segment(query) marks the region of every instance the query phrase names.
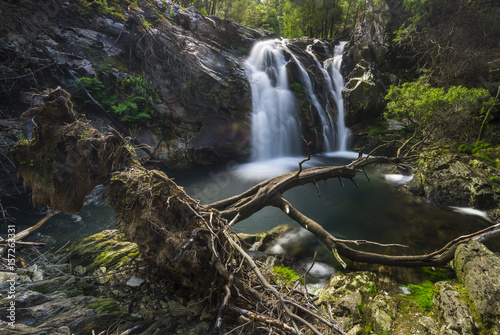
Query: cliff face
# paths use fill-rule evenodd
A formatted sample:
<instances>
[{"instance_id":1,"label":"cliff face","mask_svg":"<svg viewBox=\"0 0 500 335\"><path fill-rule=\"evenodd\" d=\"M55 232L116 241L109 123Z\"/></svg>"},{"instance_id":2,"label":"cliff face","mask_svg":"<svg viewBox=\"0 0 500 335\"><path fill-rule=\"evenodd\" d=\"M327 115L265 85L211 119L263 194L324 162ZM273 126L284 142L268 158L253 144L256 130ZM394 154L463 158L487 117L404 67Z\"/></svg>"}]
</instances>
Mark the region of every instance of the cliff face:
<instances>
[{"instance_id":1,"label":"cliff face","mask_svg":"<svg viewBox=\"0 0 500 335\"><path fill-rule=\"evenodd\" d=\"M1 32L0 47L2 62L0 66L0 109L2 118L15 120L37 100L32 95L45 89L60 86L72 93L76 111L86 115L97 129L121 123L127 134L150 147L155 159L160 160L168 167L179 168L191 165L222 163L229 160L246 158L249 152L250 118L252 107L250 86L245 73L244 62L255 41L274 37L271 32L245 27L230 21L204 16L193 8L184 9L162 1L138 1L136 6L124 1L111 2L46 0L42 3L35 1L12 1L3 1L0 6L4 19L0 25ZM312 51L321 62L329 57L327 51L333 52L335 42L316 43L312 40L293 40L288 44L290 51L286 53L290 82L302 84L298 61L309 74L316 96L331 115L336 115L335 104L330 100L326 83L311 54L305 51L308 45L313 45ZM314 107L310 95L295 91L297 101L302 111L301 121L304 134L321 132L322 127L314 121ZM7 121L2 127L8 131L3 149L17 141L19 127ZM23 137L29 138L32 123L27 121Z\"/></svg>"},{"instance_id":2,"label":"cliff face","mask_svg":"<svg viewBox=\"0 0 500 335\"><path fill-rule=\"evenodd\" d=\"M143 112L137 126L129 126L139 141L151 146L155 156L175 167L191 164L208 164L246 155L248 139L248 117L251 111L251 97L243 66L244 59L255 40L271 36L269 32L244 27L235 23L201 15L192 8L186 10L160 2L138 1L139 8L120 0L109 6L98 2L48 0L42 4L35 1L7 1L0 4L4 19L1 26L0 48L3 60L0 67L1 87L1 112L3 118L17 118L31 103L31 94L46 88L60 86L67 88L79 101L75 109L90 116L97 128L109 124L99 107L91 102L83 87L117 119L123 119L123 115L134 117ZM127 100L135 103L142 110L130 112L136 106L127 104ZM73 79L82 77L87 79L76 86ZM126 84L130 85L130 78L140 78L127 90Z\"/></svg>"}]
</instances>

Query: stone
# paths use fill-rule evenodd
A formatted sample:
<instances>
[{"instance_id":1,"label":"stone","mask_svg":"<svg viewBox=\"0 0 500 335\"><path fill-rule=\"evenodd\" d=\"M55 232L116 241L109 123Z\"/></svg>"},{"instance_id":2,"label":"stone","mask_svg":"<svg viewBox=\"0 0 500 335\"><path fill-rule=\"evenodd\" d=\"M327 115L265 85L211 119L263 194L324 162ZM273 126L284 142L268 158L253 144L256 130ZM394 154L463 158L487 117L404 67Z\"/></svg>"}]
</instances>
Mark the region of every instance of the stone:
<instances>
[{"instance_id":1,"label":"stone","mask_svg":"<svg viewBox=\"0 0 500 335\"><path fill-rule=\"evenodd\" d=\"M10 272L0 272L0 289L4 290L6 288L12 284L9 283L17 281L19 278L19 277L16 273Z\"/></svg>"},{"instance_id":2,"label":"stone","mask_svg":"<svg viewBox=\"0 0 500 335\"><path fill-rule=\"evenodd\" d=\"M473 316L466 303L462 302L460 299L460 293L454 290L450 284L446 282L440 282L435 284L439 288L439 292L434 296L433 301L435 309L439 316L439 320L441 325L440 330L441 334L449 333L450 334L471 334L476 332L476 328Z\"/></svg>"},{"instance_id":3,"label":"stone","mask_svg":"<svg viewBox=\"0 0 500 335\"><path fill-rule=\"evenodd\" d=\"M181 318L191 318L193 317L193 313L186 307L182 304L181 303L174 300L169 300L168 303L170 313L173 317L178 319Z\"/></svg>"},{"instance_id":4,"label":"stone","mask_svg":"<svg viewBox=\"0 0 500 335\"><path fill-rule=\"evenodd\" d=\"M478 241L473 240L466 244L460 245L455 252L454 265L455 270L459 279L464 285L473 304L480 316L483 322L488 327L496 327L500 326L500 258Z\"/></svg>"},{"instance_id":5,"label":"stone","mask_svg":"<svg viewBox=\"0 0 500 335\"><path fill-rule=\"evenodd\" d=\"M131 276L127 282L126 283L127 286L134 287L139 287L143 284L145 280L141 278L135 276Z\"/></svg>"},{"instance_id":6,"label":"stone","mask_svg":"<svg viewBox=\"0 0 500 335\"><path fill-rule=\"evenodd\" d=\"M397 306L395 302L391 297L385 295L377 294L373 299L367 306L367 314L369 322L372 324L373 330L377 333L391 333L392 328L394 320L397 314Z\"/></svg>"}]
</instances>

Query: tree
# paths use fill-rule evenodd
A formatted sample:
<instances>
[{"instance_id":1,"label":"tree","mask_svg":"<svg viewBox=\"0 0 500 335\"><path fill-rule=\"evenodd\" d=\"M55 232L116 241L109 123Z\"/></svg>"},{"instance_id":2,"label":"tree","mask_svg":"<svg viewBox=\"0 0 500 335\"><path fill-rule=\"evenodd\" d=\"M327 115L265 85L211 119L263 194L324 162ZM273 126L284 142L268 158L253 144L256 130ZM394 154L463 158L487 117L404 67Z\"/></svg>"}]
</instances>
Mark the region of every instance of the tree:
<instances>
[{"instance_id":1,"label":"tree","mask_svg":"<svg viewBox=\"0 0 500 335\"><path fill-rule=\"evenodd\" d=\"M220 304L218 317L213 332L218 332L225 309L229 306L233 311L258 318L247 310L266 312L266 321L278 331L284 330L296 334L300 333L302 328L309 328L314 334L322 334L317 328L322 327L325 333L344 334L330 319L313 307L303 307L300 299L281 295L266 279L250 256L245 252L232 228L234 224L267 206L274 206L318 237L334 254L343 265L342 256L355 261L403 266L444 266L453 256L454 251L459 244L487 233L500 231L500 223L478 233L456 239L441 249L428 255L408 256L388 256L352 249L348 244L357 245L370 242L341 240L328 233L318 224L301 213L282 196L290 188L331 178L352 178L367 165L384 162L398 163L398 160L381 157L373 158L361 157L347 166L329 166L303 170L300 162L298 171L271 178L236 196L205 206L192 198L163 172L144 168L134 153L126 145L127 141L114 130L105 135L96 130L84 119L76 119L68 93L60 88L43 93L43 105L29 109L23 116L36 119L36 126L33 131L34 137L31 141L17 145L12 152L15 164L26 185L32 188L32 203L68 212L77 212L83 205L85 196L97 184L104 184L109 204L117 213L117 227L139 246L143 256L167 272L180 283ZM29 165L21 163L27 160L34 161Z\"/></svg>"}]
</instances>

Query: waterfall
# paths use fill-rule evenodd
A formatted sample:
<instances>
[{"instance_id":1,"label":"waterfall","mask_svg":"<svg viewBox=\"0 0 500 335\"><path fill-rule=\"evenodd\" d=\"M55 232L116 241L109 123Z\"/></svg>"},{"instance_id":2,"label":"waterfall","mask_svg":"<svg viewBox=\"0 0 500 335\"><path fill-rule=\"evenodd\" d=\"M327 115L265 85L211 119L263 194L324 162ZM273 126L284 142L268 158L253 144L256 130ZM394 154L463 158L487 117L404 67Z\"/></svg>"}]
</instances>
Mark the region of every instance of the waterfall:
<instances>
[{"instance_id":1,"label":"waterfall","mask_svg":"<svg viewBox=\"0 0 500 335\"><path fill-rule=\"evenodd\" d=\"M328 89L337 107L336 137L336 149L339 151L346 151L348 142L350 135L350 130L345 126L344 103L342 92L344 85L344 80L340 70L342 62L344 48L347 42L340 42L335 48L333 57L326 59L323 64L321 64L312 50L312 45L308 45L306 50L314 59L316 64L322 73ZM323 126L326 127L331 127L333 132L333 123L330 118L330 123ZM329 146L326 147L327 151L331 151L330 147L335 141L331 141ZM328 53L328 49L324 46L326 55ZM315 40L314 43L322 43L318 40Z\"/></svg>"},{"instance_id":2,"label":"waterfall","mask_svg":"<svg viewBox=\"0 0 500 335\"><path fill-rule=\"evenodd\" d=\"M299 109L295 102L295 98L289 87L289 83L287 75L287 63L283 51L287 53L293 62L297 65L299 78L306 95L311 104L312 114L321 130L317 136L322 138L320 142L323 146L323 151L346 150L350 131L345 127L342 91L344 83L340 70L342 59L342 53L346 42L341 42L335 49L335 55L321 64L312 50L312 46L308 46L306 52L312 56L317 66L321 70L329 93L337 105L338 115L335 122L328 110L328 100L323 107L314 91L312 82L307 70L302 63L287 46L288 40L275 39L256 43L245 63L246 73L250 83L252 94L251 146L252 150L252 161L256 162L300 154L303 146L301 139L301 127L298 113ZM326 46L324 51L328 54Z\"/></svg>"},{"instance_id":3,"label":"waterfall","mask_svg":"<svg viewBox=\"0 0 500 335\"><path fill-rule=\"evenodd\" d=\"M342 93L345 84L344 79L340 71L342 62L342 58L344 48L347 42L340 42L335 48L334 57L325 61L325 66L329 71L333 83L334 89L331 93L337 106L338 115L337 118L337 128L338 150L341 151L346 151L351 131L345 126L345 118L344 101Z\"/></svg>"},{"instance_id":4,"label":"waterfall","mask_svg":"<svg viewBox=\"0 0 500 335\"><path fill-rule=\"evenodd\" d=\"M301 139L300 125L297 119L297 110L293 94L289 88L286 66L286 61L279 40L269 40L256 43L245 63L246 73L250 83L252 92L252 104L253 104L251 133L252 161L261 161L300 153Z\"/></svg>"}]
</instances>

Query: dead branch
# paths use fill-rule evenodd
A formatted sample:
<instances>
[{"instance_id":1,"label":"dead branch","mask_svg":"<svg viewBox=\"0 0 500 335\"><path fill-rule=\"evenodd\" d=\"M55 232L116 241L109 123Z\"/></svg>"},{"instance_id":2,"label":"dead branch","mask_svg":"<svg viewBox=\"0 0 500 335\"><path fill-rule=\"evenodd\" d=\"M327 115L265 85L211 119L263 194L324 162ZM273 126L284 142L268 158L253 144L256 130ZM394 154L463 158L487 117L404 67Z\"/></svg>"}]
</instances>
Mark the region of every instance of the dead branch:
<instances>
[{"instance_id":1,"label":"dead branch","mask_svg":"<svg viewBox=\"0 0 500 335\"><path fill-rule=\"evenodd\" d=\"M303 141L306 145L307 154L307 158L303 159L300 163L299 161L299 170L296 175L297 176L299 176L302 171L303 167L302 168L303 163L310 160L311 158L310 146L312 142L310 140L309 142L305 140L304 136L301 136L301 137Z\"/></svg>"},{"instance_id":2,"label":"dead branch","mask_svg":"<svg viewBox=\"0 0 500 335\"><path fill-rule=\"evenodd\" d=\"M251 319L260 322L273 326L277 326L282 329L286 331L290 332L294 334L297 334L294 329L290 326L279 320L272 318L267 317L235 306L231 306L231 309Z\"/></svg>"},{"instance_id":3,"label":"dead branch","mask_svg":"<svg viewBox=\"0 0 500 335\"><path fill-rule=\"evenodd\" d=\"M475 233L459 237L437 251L426 255L404 256L391 256L356 250L349 247L343 242L337 239L329 233L319 224L306 216L296 209L287 201L282 197L275 201L275 206L279 208L291 218L316 236L333 252L350 260L360 262L394 266L418 267L427 266L444 266L454 257L454 253L458 245L492 232L500 230L500 223L494 225ZM342 263L344 261L338 260Z\"/></svg>"},{"instance_id":4,"label":"dead branch","mask_svg":"<svg viewBox=\"0 0 500 335\"><path fill-rule=\"evenodd\" d=\"M273 201L289 189L311 183L332 178L347 178L352 181L357 172L356 170L372 164L385 163L396 163L400 160L384 157L361 157L350 164L346 166L334 166L316 167L305 169L298 176L296 172L289 172L262 182L240 194L208 205L210 207L219 210L224 218L231 219L238 213L240 214L240 221L244 220L254 213L267 206L272 205Z\"/></svg>"},{"instance_id":5,"label":"dead branch","mask_svg":"<svg viewBox=\"0 0 500 335\"><path fill-rule=\"evenodd\" d=\"M26 237L33 232L38 229L46 222L55 215L59 213L58 209L57 211L52 211L36 224L20 232L15 235L15 240L16 242L21 240Z\"/></svg>"}]
</instances>

